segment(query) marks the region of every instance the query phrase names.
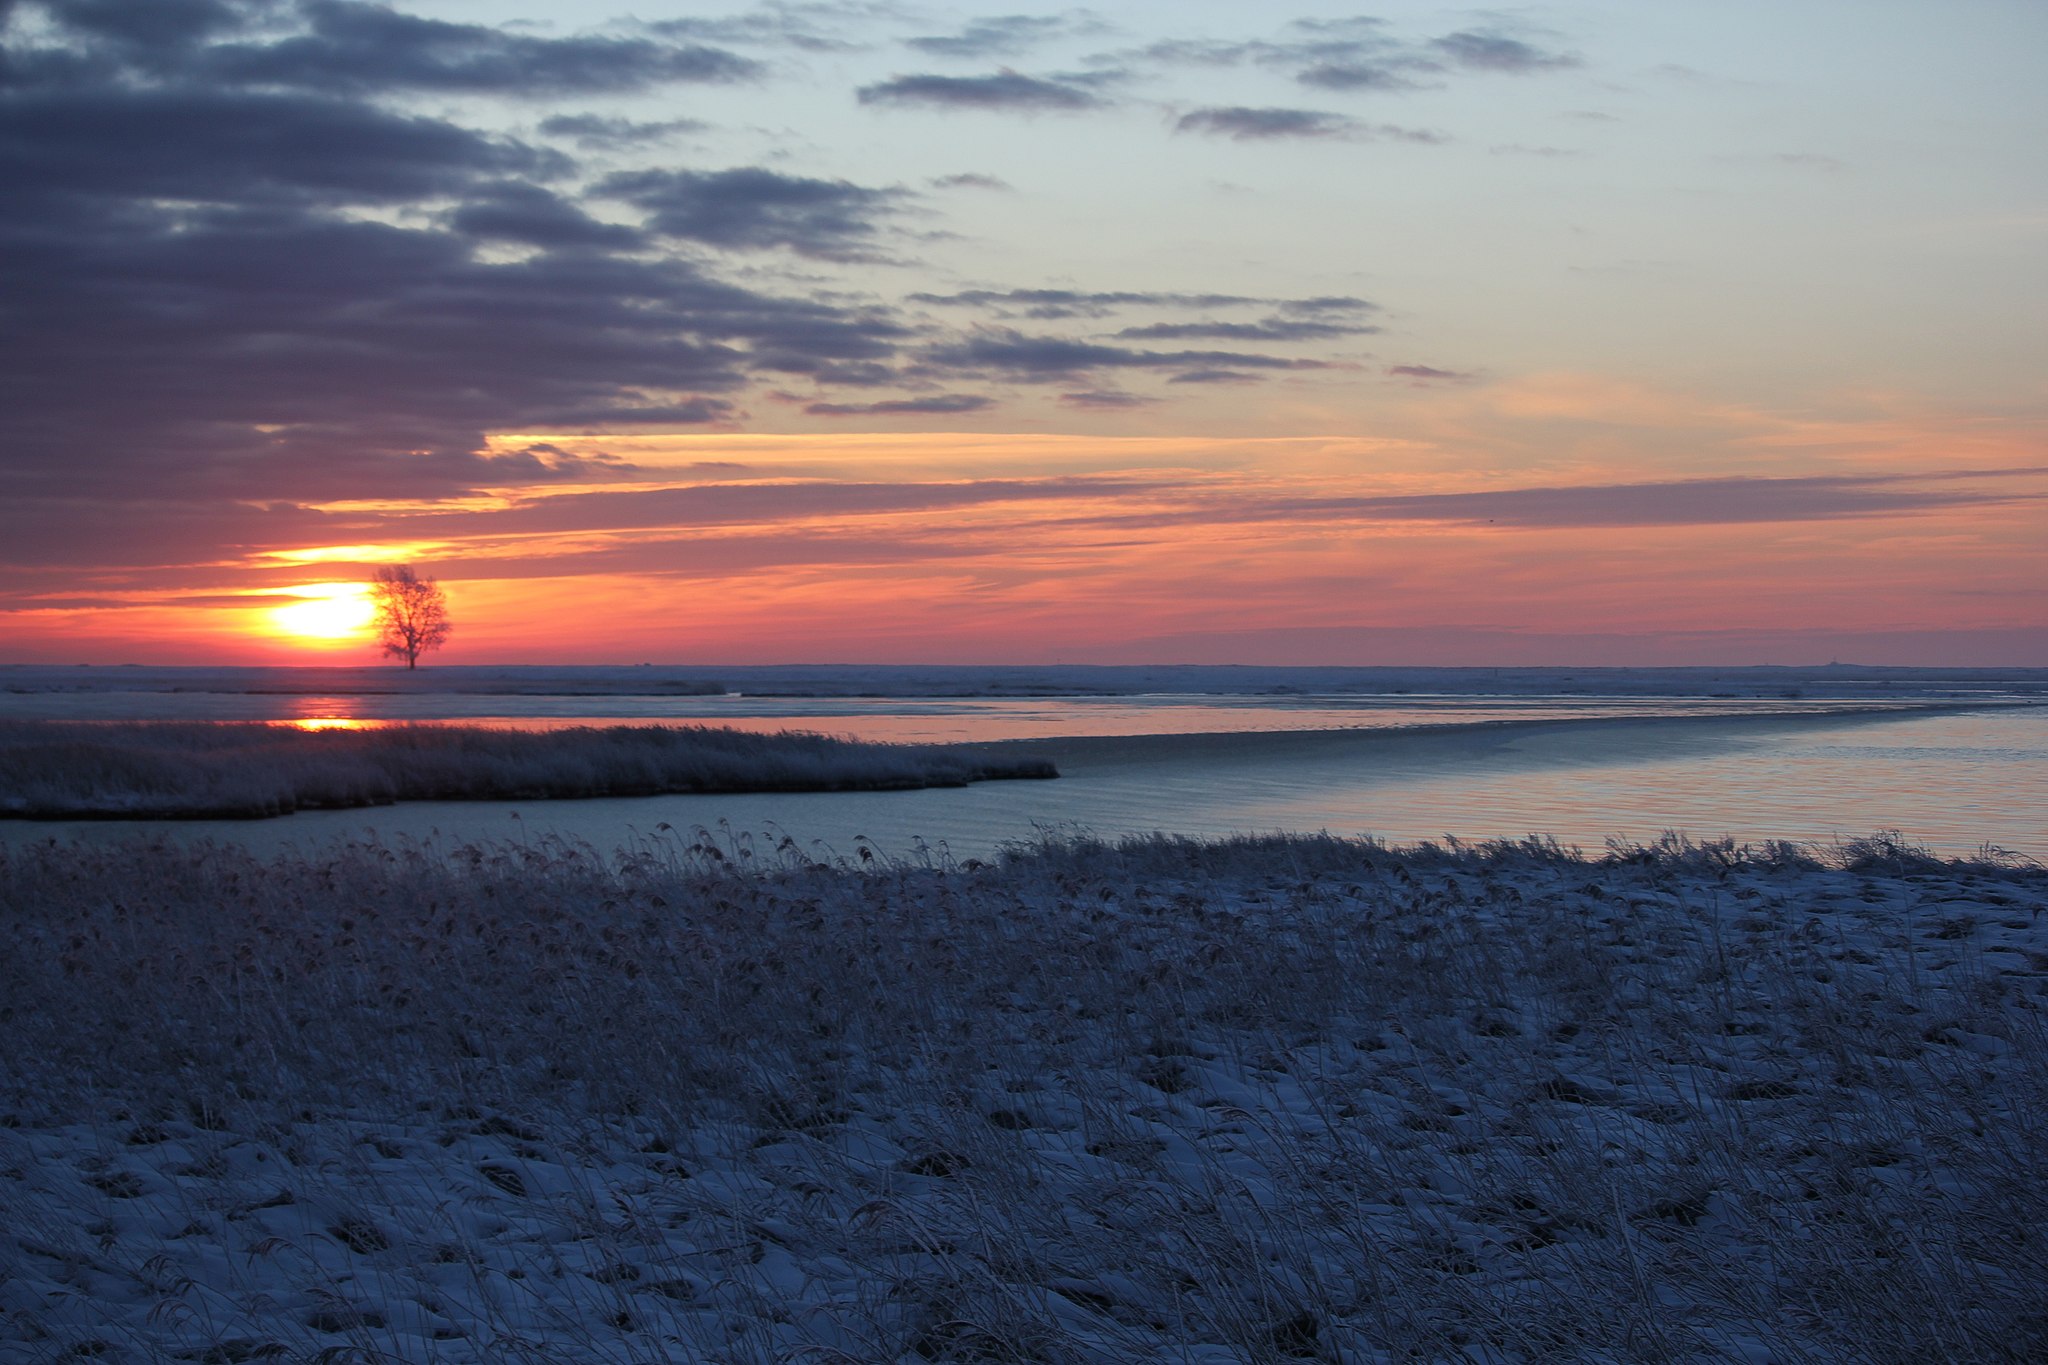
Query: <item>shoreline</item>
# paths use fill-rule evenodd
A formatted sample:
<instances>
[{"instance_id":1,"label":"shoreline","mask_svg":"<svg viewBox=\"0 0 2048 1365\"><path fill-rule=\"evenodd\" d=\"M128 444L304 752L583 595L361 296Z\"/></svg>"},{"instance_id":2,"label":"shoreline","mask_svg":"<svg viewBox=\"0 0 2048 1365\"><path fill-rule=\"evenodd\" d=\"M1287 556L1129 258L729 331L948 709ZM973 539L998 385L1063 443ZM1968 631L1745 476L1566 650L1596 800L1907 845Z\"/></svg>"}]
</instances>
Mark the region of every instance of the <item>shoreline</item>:
<instances>
[{"instance_id":1,"label":"shoreline","mask_svg":"<svg viewBox=\"0 0 2048 1365\"><path fill-rule=\"evenodd\" d=\"M1439 690L1461 695L1578 692L1645 695L1702 695L1719 690L1754 696L1777 695L1787 688L1832 691L1846 700L1880 690L1931 695L1994 685L2048 696L2048 666L1831 664L1779 665L1528 665L880 664L745 664L702 662L596 664L438 663L412 672L389 664L339 662L251 665L81 664L0 662L0 692L173 691L308 693L524 692L565 688L596 695L648 695L715 687L751 694L796 697L1120 696L1167 692L1221 695L1370 694Z\"/></svg>"},{"instance_id":2,"label":"shoreline","mask_svg":"<svg viewBox=\"0 0 2048 1365\"><path fill-rule=\"evenodd\" d=\"M440 802L298 812L290 819L250 821L0 821L0 847L50 839L98 844L134 838L215 839L274 852L373 837L397 844L424 837L454 846L549 837L606 851L653 837L658 828L722 830L772 844L792 836L809 849L908 854L926 846L977 859L1048 829L1118 835L1163 831L1207 838L1282 830L1372 833L1404 845L1446 836L1480 839L1546 834L1595 850L1610 838L1645 840L1675 829L1703 838L1786 839L1823 847L1888 829L1953 855L1991 845L2048 858L2048 783L2043 782L2048 711L1947 703L1744 715L1485 721L1393 729L1289 730L994 741L950 746L972 761L1052 760L1064 776L1053 782L1003 782L934 790ZM1928 744L1999 745L1981 751L1919 748Z\"/></svg>"},{"instance_id":3,"label":"shoreline","mask_svg":"<svg viewBox=\"0 0 2048 1365\"><path fill-rule=\"evenodd\" d=\"M1135 762L1212 761L1236 758L1256 759L1291 753L1328 757L1344 749L1445 748L1442 741L1469 737L1475 742L1454 747L1467 754L1497 748L1524 737L1590 735L1609 737L1636 730L1646 735L1734 730L1761 733L1866 724L1947 715L2032 709L2032 701L2007 702L1941 702L1864 705L1847 704L1839 708L1697 715L1490 719L1378 727L1360 726L1278 730L1245 730L1013 739L964 743L953 746L968 751L1031 753L1057 763L1062 769L1122 765Z\"/></svg>"}]
</instances>

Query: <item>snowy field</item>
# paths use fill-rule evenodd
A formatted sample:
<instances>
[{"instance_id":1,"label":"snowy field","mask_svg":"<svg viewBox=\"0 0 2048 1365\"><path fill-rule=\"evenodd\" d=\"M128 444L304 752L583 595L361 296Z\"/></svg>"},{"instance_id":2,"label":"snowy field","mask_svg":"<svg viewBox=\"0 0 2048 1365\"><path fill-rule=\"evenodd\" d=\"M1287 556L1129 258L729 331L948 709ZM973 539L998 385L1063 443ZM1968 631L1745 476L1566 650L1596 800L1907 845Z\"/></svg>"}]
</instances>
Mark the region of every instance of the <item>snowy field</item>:
<instances>
[{"instance_id":1,"label":"snowy field","mask_svg":"<svg viewBox=\"0 0 2048 1365\"><path fill-rule=\"evenodd\" d=\"M474 727L389 727L358 731L253 724L0 722L0 816L36 820L91 818L248 818L280 815L303 809L364 807L401 801L530 800L698 793L893 790L959 785L988 779L1057 776L1053 764L1026 756L994 756L926 746L877 745L808 733L753 734L723 728L634 726L580 727L537 733Z\"/></svg>"},{"instance_id":2,"label":"snowy field","mask_svg":"<svg viewBox=\"0 0 2048 1365\"><path fill-rule=\"evenodd\" d=\"M990 863L852 857L840 865L699 833L606 858L570 846L352 846L270 861L220 846L30 844L0 850L0 1361L552 1362L2027 1361L2048 1358L2048 1187L2039 1170L2048 1118L2048 871L2017 861L1939 862L1879 839L1829 851L1672 844L1579 861L1544 843L1404 851L1326 838L1037 845Z\"/></svg>"}]
</instances>

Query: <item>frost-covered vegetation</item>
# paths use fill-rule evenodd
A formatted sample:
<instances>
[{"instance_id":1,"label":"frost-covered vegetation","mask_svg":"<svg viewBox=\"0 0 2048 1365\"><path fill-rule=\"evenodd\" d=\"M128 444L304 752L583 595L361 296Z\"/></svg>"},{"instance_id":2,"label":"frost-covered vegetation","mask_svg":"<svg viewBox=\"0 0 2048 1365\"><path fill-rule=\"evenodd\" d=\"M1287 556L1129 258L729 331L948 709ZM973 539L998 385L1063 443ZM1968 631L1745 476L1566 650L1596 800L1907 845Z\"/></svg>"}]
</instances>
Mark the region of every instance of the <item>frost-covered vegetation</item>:
<instances>
[{"instance_id":1,"label":"frost-covered vegetation","mask_svg":"<svg viewBox=\"0 0 2048 1365\"><path fill-rule=\"evenodd\" d=\"M956 785L988 779L1056 776L1044 760L1002 759L940 747L865 743L814 733L755 734L714 727L606 726L535 732L464 726L393 726L363 730L244 724L160 723L97 724L19 722L0 725L0 816L34 819L260 817L313 808L361 806L411 800L534 799L690 793L887 789Z\"/></svg>"},{"instance_id":2,"label":"frost-covered vegetation","mask_svg":"<svg viewBox=\"0 0 2048 1365\"><path fill-rule=\"evenodd\" d=\"M734 1361L2028 1361L2048 1358L2048 1187L2039 1170L2048 1117L2048 871L2005 859L1942 863L1880 839L1818 856L1787 847L1656 846L1584 861L1545 843L1404 851L1331 838L1045 844L988 864L814 857L703 833L606 858L573 847L351 847L268 862L223 847L30 845L0 856L0 1356L23 1360Z\"/></svg>"}]
</instances>

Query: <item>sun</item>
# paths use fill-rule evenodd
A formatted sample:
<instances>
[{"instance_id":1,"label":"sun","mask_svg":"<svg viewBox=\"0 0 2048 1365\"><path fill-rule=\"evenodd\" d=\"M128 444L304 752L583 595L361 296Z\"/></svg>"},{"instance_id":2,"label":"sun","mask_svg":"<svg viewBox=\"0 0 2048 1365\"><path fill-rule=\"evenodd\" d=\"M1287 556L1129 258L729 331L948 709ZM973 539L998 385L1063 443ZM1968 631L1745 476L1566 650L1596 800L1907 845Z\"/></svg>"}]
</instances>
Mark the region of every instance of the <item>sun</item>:
<instances>
[{"instance_id":1,"label":"sun","mask_svg":"<svg viewBox=\"0 0 2048 1365\"><path fill-rule=\"evenodd\" d=\"M279 634L309 641L338 641L361 636L375 619L376 609L367 584L335 582L304 585L286 591L301 600L270 609L269 616L271 628Z\"/></svg>"}]
</instances>

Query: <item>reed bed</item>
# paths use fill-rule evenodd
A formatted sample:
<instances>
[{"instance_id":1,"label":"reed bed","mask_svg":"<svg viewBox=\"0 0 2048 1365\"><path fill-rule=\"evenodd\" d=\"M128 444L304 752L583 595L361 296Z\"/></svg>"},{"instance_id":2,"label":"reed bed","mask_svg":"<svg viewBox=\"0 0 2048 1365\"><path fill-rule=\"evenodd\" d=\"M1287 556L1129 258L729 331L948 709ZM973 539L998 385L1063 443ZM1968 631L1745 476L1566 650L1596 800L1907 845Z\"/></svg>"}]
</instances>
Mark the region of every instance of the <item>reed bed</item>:
<instances>
[{"instance_id":1,"label":"reed bed","mask_svg":"<svg viewBox=\"0 0 2048 1365\"><path fill-rule=\"evenodd\" d=\"M259 818L313 808L353 807L423 800L522 800L665 794L906 789L1058 775L1044 760L994 758L947 747L868 743L808 732L751 733L717 727L598 726L534 732L479 726L397 725L362 730L257 724L18 722L0 725L0 816L44 820L95 818Z\"/></svg>"},{"instance_id":2,"label":"reed bed","mask_svg":"<svg viewBox=\"0 0 2048 1365\"><path fill-rule=\"evenodd\" d=\"M1340 839L1046 841L982 864L704 832L666 833L611 856L572 846L349 845L269 861L221 846L39 844L0 851L0 1359L34 1361L810 1362L2027 1361L2048 1358L2048 1188L2038 1166L2048 1132L2048 871L2006 856L1942 862L1883 838L1830 850L1665 843L1587 858L1545 842L1399 849Z\"/></svg>"}]
</instances>

